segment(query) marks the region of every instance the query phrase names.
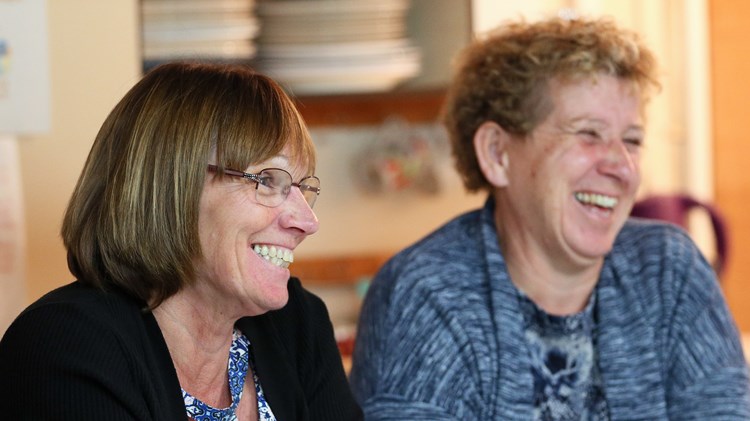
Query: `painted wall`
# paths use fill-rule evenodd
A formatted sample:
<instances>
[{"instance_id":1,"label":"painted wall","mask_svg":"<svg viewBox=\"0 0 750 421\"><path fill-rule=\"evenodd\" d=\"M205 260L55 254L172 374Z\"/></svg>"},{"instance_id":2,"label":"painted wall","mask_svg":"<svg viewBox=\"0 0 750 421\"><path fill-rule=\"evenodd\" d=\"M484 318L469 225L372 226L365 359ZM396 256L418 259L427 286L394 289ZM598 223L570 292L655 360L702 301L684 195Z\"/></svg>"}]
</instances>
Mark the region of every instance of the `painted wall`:
<instances>
[{"instance_id":1,"label":"painted wall","mask_svg":"<svg viewBox=\"0 0 750 421\"><path fill-rule=\"evenodd\" d=\"M53 288L71 280L59 234L60 221L68 200L97 131L109 111L140 75L138 44L137 1L133 0L106 2L95 0L47 1L52 110L51 129L48 134L22 137L18 140L26 224L26 270L28 299L32 300Z\"/></svg>"}]
</instances>

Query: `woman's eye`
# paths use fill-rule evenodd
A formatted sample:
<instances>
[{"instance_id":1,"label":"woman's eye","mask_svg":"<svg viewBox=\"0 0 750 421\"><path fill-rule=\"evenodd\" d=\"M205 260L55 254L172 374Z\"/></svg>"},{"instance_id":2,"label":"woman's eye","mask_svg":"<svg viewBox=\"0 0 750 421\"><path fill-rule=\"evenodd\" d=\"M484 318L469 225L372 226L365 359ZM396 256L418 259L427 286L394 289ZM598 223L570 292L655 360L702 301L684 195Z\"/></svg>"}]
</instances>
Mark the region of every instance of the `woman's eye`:
<instances>
[{"instance_id":1,"label":"woman's eye","mask_svg":"<svg viewBox=\"0 0 750 421\"><path fill-rule=\"evenodd\" d=\"M258 183L262 185L268 187L274 187L274 181L272 176L266 175L262 175L258 177Z\"/></svg>"},{"instance_id":2,"label":"woman's eye","mask_svg":"<svg viewBox=\"0 0 750 421\"><path fill-rule=\"evenodd\" d=\"M584 129L579 131L578 130L578 134L589 139L590 140L597 140L601 139L601 137L599 133L595 130L589 129Z\"/></svg>"},{"instance_id":3,"label":"woman's eye","mask_svg":"<svg viewBox=\"0 0 750 421\"><path fill-rule=\"evenodd\" d=\"M623 140L625 144L631 147L637 148L641 147L643 143L643 139L639 138L625 138Z\"/></svg>"}]
</instances>

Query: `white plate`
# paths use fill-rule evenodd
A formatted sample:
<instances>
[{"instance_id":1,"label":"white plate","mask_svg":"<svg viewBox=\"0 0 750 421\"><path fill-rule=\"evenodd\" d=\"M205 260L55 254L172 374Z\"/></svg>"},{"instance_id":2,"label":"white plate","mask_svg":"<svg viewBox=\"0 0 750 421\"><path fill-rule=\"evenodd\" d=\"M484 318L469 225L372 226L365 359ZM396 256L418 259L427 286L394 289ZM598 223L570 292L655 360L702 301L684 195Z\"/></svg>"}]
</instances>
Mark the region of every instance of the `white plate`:
<instances>
[{"instance_id":1,"label":"white plate","mask_svg":"<svg viewBox=\"0 0 750 421\"><path fill-rule=\"evenodd\" d=\"M247 13L252 11L255 6L255 0L143 0L141 4L141 10L144 16L149 15L171 14L176 15L196 13Z\"/></svg>"},{"instance_id":2,"label":"white plate","mask_svg":"<svg viewBox=\"0 0 750 421\"><path fill-rule=\"evenodd\" d=\"M351 42L325 43L306 45L297 44L277 45L270 45L260 44L260 56L277 59L304 59L347 58L351 58L363 56L368 57L373 57L381 55L390 56L390 55L408 53L416 49L406 37L400 39L373 41Z\"/></svg>"},{"instance_id":3,"label":"white plate","mask_svg":"<svg viewBox=\"0 0 750 421\"><path fill-rule=\"evenodd\" d=\"M304 27L287 28L264 25L259 34L259 42L269 44L290 44L297 43L301 44L343 42L347 42L403 38L406 34L406 25L401 22L387 22L381 25L365 25L337 24L317 27L325 27L326 31L314 30Z\"/></svg>"},{"instance_id":4,"label":"white plate","mask_svg":"<svg viewBox=\"0 0 750 421\"><path fill-rule=\"evenodd\" d=\"M343 93L358 93L381 92L392 89L400 83L416 75L418 71L408 73L392 74L374 73L366 74L336 75L302 78L286 78L282 75L268 74L276 79L294 95L313 95Z\"/></svg>"},{"instance_id":5,"label":"white plate","mask_svg":"<svg viewBox=\"0 0 750 421\"><path fill-rule=\"evenodd\" d=\"M409 0L285 0L279 1L267 0L257 2L256 13L260 16L319 15L323 15L357 13L376 13L380 11L407 10L409 6Z\"/></svg>"},{"instance_id":6,"label":"white plate","mask_svg":"<svg viewBox=\"0 0 750 421\"><path fill-rule=\"evenodd\" d=\"M366 93L385 92L391 90L401 82L401 79L378 79L374 78L365 80L358 78L357 79L345 80L306 81L290 82L286 83L282 81L282 86L286 87L290 94L295 96L308 95L345 94Z\"/></svg>"},{"instance_id":7,"label":"white plate","mask_svg":"<svg viewBox=\"0 0 750 421\"><path fill-rule=\"evenodd\" d=\"M218 28L251 27L259 30L261 26L257 18L253 17L231 16L224 16L208 17L202 16L195 19L176 19L172 18L168 19L148 20L143 20L143 26L144 30L153 31L177 31L207 28Z\"/></svg>"},{"instance_id":8,"label":"white plate","mask_svg":"<svg viewBox=\"0 0 750 421\"><path fill-rule=\"evenodd\" d=\"M254 57L256 53L256 48L254 43L245 41L232 41L228 42L179 43L143 44L143 55L146 60L157 60L200 57L210 59L214 58L223 59L249 59Z\"/></svg>"},{"instance_id":9,"label":"white plate","mask_svg":"<svg viewBox=\"0 0 750 421\"><path fill-rule=\"evenodd\" d=\"M322 33L312 36L306 36L294 34L286 34L278 36L269 36L261 34L257 37L258 43L269 46L282 45L314 45L330 43L341 43L342 41L361 42L388 40L403 38L405 34L403 30L390 32L365 33L361 32L345 33Z\"/></svg>"},{"instance_id":10,"label":"white plate","mask_svg":"<svg viewBox=\"0 0 750 421\"><path fill-rule=\"evenodd\" d=\"M420 69L420 62L416 61L404 62L393 62L376 64L372 64L364 66L307 66L303 67L293 66L276 66L260 62L258 65L259 69L275 74L285 80L298 80L345 77L354 77L372 75L381 75L391 77L404 77L416 74Z\"/></svg>"},{"instance_id":11,"label":"white plate","mask_svg":"<svg viewBox=\"0 0 750 421\"><path fill-rule=\"evenodd\" d=\"M396 10L386 10L364 11L360 13L346 12L319 14L268 15L261 13L256 13L256 15L269 25L276 26L284 26L288 27L300 25L311 25L328 24L344 22L362 23L373 22L396 21L404 21L407 17L408 9L398 9Z\"/></svg>"},{"instance_id":12,"label":"white plate","mask_svg":"<svg viewBox=\"0 0 750 421\"><path fill-rule=\"evenodd\" d=\"M291 71L298 68L301 72L312 71L319 69L326 71L347 71L363 69L368 70L372 68L377 68L385 66L405 66L409 67L420 62L420 54L416 49L401 54L370 56L327 58L273 59L259 55L258 60L261 65L265 67L269 67Z\"/></svg>"},{"instance_id":13,"label":"white plate","mask_svg":"<svg viewBox=\"0 0 750 421\"><path fill-rule=\"evenodd\" d=\"M145 42L191 41L212 40L242 40L255 38L259 31L259 27L254 23L249 23L242 22L240 23L215 26L191 27L158 25L154 27L145 23L143 29L143 37Z\"/></svg>"}]
</instances>

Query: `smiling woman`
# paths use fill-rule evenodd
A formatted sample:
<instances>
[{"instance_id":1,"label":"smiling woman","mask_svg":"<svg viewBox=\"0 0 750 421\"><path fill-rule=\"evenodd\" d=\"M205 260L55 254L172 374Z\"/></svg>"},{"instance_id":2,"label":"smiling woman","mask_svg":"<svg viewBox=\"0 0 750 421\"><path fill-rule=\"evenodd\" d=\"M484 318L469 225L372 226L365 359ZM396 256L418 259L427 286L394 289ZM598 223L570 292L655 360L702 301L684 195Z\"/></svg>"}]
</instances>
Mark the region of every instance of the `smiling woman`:
<instances>
[{"instance_id":1,"label":"smiling woman","mask_svg":"<svg viewBox=\"0 0 750 421\"><path fill-rule=\"evenodd\" d=\"M275 81L243 66L173 63L157 67L144 76L113 109L97 135L65 215L62 230L70 269L77 280L46 295L26 309L14 322L0 342L0 396L15 403L5 414L15 419L72 419L319 420L357 420L363 416L349 389L325 304L289 275L294 249L319 226L312 207L320 192L320 182L315 175L315 151L306 127L292 102Z\"/></svg>"},{"instance_id":2,"label":"smiling woman","mask_svg":"<svg viewBox=\"0 0 750 421\"><path fill-rule=\"evenodd\" d=\"M527 136L513 136L496 123L488 122L479 127L474 142L479 162L486 177L499 190L495 197L498 216L495 220L499 237L515 240L502 242L501 246L514 284L543 309L553 314L572 314L584 309L589 294L579 291L591 291L597 278L603 256L608 253L628 216L640 182L639 159L639 145L643 135L641 99L631 82L601 73L590 79L572 82L550 81L547 96L551 111ZM547 262L555 262L559 270L583 275L570 294L560 297L539 283L540 279L565 279L561 276L544 273L551 265ZM499 163L495 161L496 153L504 157Z\"/></svg>"},{"instance_id":3,"label":"smiling woman","mask_svg":"<svg viewBox=\"0 0 750 421\"><path fill-rule=\"evenodd\" d=\"M371 282L359 319L351 377L353 389L369 420L387 420L395 414L404 419L602 420L617 419L750 419L748 373L737 330L713 271L685 232L672 225L628 218L639 185L644 108L657 85L655 59L638 37L608 20L554 18L537 22L509 22L469 45L459 58L457 70L448 92L444 120L449 133L456 165L467 190L487 193L485 207L463 214L390 259Z\"/></svg>"}]
</instances>

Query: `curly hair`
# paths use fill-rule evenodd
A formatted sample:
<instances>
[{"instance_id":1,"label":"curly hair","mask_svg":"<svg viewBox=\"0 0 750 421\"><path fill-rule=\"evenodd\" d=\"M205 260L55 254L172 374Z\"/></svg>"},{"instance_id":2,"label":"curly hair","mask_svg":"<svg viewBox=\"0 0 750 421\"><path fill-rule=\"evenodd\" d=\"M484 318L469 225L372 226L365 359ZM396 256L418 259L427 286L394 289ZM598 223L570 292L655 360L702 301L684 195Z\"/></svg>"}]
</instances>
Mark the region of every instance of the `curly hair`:
<instances>
[{"instance_id":1,"label":"curly hair","mask_svg":"<svg viewBox=\"0 0 750 421\"><path fill-rule=\"evenodd\" d=\"M551 18L534 23L512 22L501 26L477 39L464 49L458 58L456 72L448 92L443 112L443 121L449 133L455 165L468 191L489 190L491 186L484 177L479 167L473 145L474 132L486 121L494 121L512 135L523 137L533 130L553 109L547 95L549 81L553 79L572 80L604 74L632 82L636 85L644 103L648 100L651 90L659 88L656 72L656 61L652 52L644 46L637 34L618 27L612 20L604 18L595 20Z\"/></svg>"}]
</instances>

